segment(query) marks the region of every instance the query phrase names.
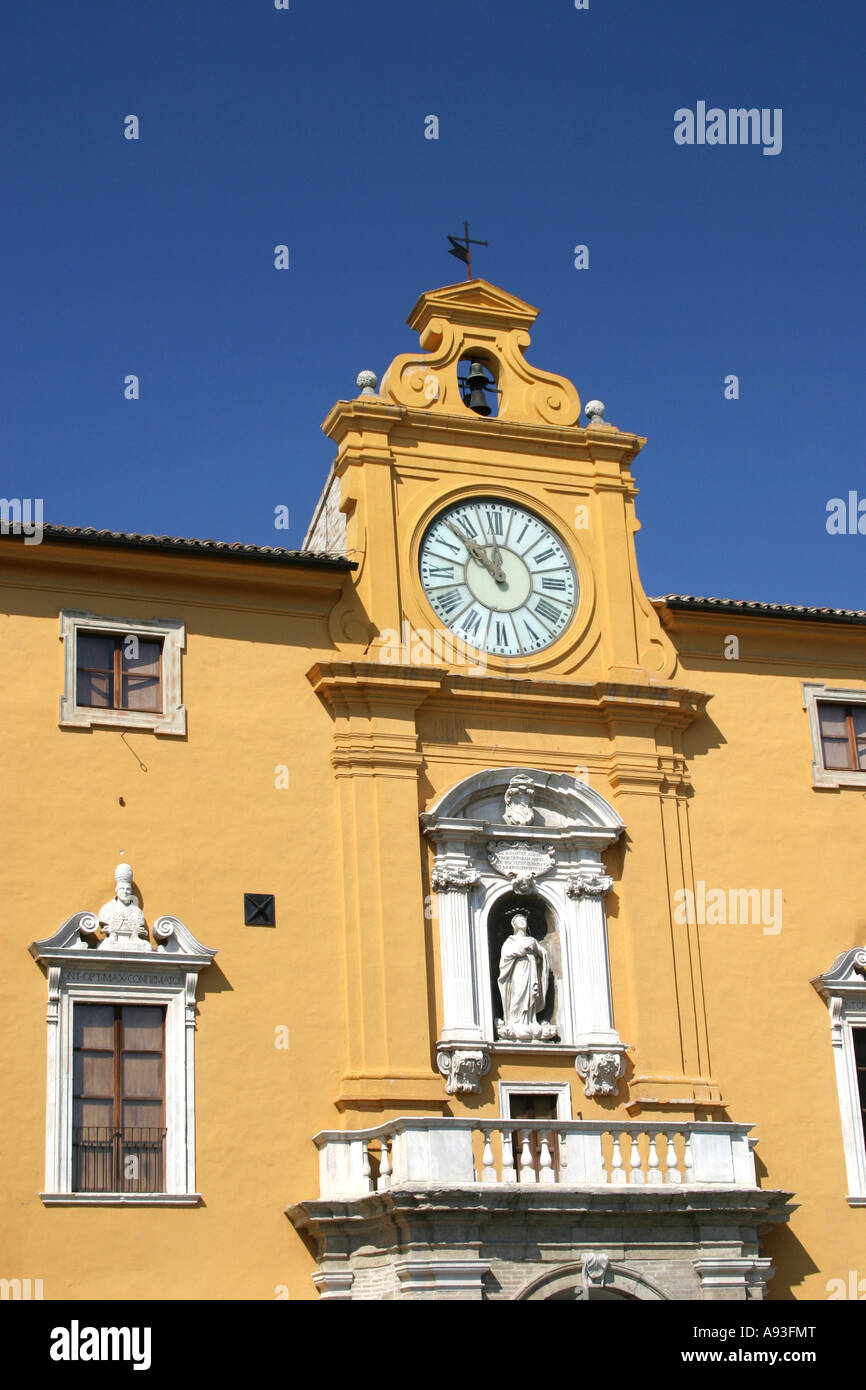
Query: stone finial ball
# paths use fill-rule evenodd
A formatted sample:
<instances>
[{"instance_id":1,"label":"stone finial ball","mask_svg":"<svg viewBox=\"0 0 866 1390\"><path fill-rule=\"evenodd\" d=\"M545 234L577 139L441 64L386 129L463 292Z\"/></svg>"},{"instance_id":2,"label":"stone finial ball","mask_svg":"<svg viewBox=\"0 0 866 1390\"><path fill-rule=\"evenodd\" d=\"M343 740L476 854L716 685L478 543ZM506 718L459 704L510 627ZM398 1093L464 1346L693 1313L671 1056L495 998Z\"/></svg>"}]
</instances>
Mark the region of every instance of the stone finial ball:
<instances>
[{"instance_id":1,"label":"stone finial ball","mask_svg":"<svg viewBox=\"0 0 866 1390\"><path fill-rule=\"evenodd\" d=\"M592 400L585 404L585 413L590 424L600 424L605 423L603 419L605 407L604 403L599 400Z\"/></svg>"},{"instance_id":2,"label":"stone finial ball","mask_svg":"<svg viewBox=\"0 0 866 1390\"><path fill-rule=\"evenodd\" d=\"M358 375L355 382L363 395L375 395L378 382L378 378L376 374L369 370L363 370Z\"/></svg>"}]
</instances>

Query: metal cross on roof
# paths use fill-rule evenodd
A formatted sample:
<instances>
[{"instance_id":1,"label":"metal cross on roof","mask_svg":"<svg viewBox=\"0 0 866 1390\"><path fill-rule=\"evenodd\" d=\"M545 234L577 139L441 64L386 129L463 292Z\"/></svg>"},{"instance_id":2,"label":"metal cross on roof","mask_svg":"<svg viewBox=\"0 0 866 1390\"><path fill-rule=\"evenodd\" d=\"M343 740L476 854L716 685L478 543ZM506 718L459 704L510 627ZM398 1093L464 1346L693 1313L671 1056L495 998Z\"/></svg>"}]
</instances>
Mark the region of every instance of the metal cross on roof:
<instances>
[{"instance_id":1,"label":"metal cross on roof","mask_svg":"<svg viewBox=\"0 0 866 1390\"><path fill-rule=\"evenodd\" d=\"M467 280L471 279L471 259L470 246L475 245L487 247L488 241L473 240L469 236L469 223L464 221L464 238L455 237L448 233L448 240L452 243L449 253L466 264L467 268Z\"/></svg>"}]
</instances>

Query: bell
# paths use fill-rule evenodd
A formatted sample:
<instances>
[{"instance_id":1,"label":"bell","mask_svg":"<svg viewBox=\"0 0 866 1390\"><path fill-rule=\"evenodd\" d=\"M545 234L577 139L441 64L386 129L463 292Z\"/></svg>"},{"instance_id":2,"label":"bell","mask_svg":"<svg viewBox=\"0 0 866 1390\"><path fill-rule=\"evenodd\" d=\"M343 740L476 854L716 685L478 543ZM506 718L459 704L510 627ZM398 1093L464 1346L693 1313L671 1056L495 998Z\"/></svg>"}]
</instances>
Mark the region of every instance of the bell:
<instances>
[{"instance_id":1,"label":"bell","mask_svg":"<svg viewBox=\"0 0 866 1390\"><path fill-rule=\"evenodd\" d=\"M469 375L466 379L466 384L469 391L468 408L483 416L490 416L491 408L486 399L485 391L493 385L486 375L480 362L471 363Z\"/></svg>"}]
</instances>

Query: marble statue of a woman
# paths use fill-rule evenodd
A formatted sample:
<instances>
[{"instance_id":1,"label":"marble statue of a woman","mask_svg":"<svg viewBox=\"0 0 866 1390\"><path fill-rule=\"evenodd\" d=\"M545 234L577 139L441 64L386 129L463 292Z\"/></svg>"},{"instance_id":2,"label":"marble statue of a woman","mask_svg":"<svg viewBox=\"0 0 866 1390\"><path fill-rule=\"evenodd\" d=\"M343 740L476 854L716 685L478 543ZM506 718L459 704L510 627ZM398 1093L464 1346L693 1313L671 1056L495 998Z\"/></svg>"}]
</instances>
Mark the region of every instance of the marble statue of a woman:
<instances>
[{"instance_id":1,"label":"marble statue of a woman","mask_svg":"<svg viewBox=\"0 0 866 1390\"><path fill-rule=\"evenodd\" d=\"M527 913L517 910L511 917L512 933L504 942L500 956L498 982L504 1018L497 1020L497 1032L500 1039L508 1041L540 1040L547 1041L556 1038L556 1029L552 1024L539 1022L537 1016L544 1007L549 987L550 969L547 953L538 941L529 933Z\"/></svg>"}]
</instances>

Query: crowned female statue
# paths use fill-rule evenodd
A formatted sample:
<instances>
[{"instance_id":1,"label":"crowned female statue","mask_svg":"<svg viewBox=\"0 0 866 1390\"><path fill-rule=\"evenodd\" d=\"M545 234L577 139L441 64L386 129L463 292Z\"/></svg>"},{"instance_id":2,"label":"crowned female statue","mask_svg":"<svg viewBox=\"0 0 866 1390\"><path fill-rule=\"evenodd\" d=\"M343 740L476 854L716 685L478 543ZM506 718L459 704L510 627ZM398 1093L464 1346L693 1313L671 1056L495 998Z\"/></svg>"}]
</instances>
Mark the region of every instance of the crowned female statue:
<instances>
[{"instance_id":1,"label":"crowned female statue","mask_svg":"<svg viewBox=\"0 0 866 1390\"><path fill-rule=\"evenodd\" d=\"M527 911L519 908L511 912L512 933L504 942L500 956L498 982L504 1018L497 1020L497 1035L504 1040L550 1040L556 1038L556 1029L552 1024L539 1022L537 1015L544 1007L547 997L550 975L550 967L547 953L538 940L530 934Z\"/></svg>"}]
</instances>

